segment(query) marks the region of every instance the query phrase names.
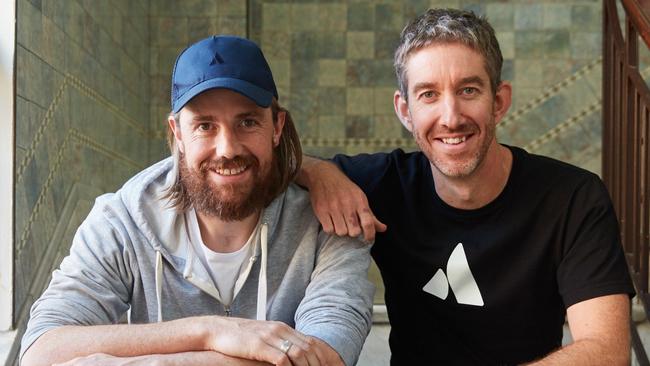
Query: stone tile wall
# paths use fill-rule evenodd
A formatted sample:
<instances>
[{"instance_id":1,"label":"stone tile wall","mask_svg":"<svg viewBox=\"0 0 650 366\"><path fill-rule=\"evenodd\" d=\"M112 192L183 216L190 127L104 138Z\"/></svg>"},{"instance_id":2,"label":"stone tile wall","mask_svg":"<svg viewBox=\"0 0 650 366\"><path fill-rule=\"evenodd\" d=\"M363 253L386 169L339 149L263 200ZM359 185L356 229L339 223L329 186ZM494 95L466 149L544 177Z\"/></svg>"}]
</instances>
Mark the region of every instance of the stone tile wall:
<instances>
[{"instance_id":1,"label":"stone tile wall","mask_svg":"<svg viewBox=\"0 0 650 366\"><path fill-rule=\"evenodd\" d=\"M15 225L15 322L19 329L23 327L31 304L46 285L53 268L59 265L60 253L68 251L73 231L87 214L93 200L100 193L115 190L130 176L148 163L149 129L149 38L148 1L110 0L17 0L16 150Z\"/></svg>"},{"instance_id":2,"label":"stone tile wall","mask_svg":"<svg viewBox=\"0 0 650 366\"><path fill-rule=\"evenodd\" d=\"M339 1L309 1L251 0L250 5L250 37L260 43L269 60L279 86L280 102L288 107L294 116L306 152L327 157L339 152L351 153L390 150L397 147L414 149L412 138L395 117L392 105L392 97L396 84L392 63L393 52L397 44L400 31L408 20L430 7L451 7L468 9L487 17L496 30L504 58L503 78L512 82L514 91L513 116L498 132L501 141L514 143L570 161L599 171L599 137L593 141L597 149L586 149L574 144L567 133L586 129L598 135L600 89L601 45L601 5L599 1L589 0L556 1L448 0L389 1L383 0ZM584 94L568 96L567 86L575 84L591 87L581 90ZM543 117L541 122L530 117L533 110ZM568 129L561 134L552 129L558 126ZM535 140L543 137L543 144Z\"/></svg>"}]
</instances>

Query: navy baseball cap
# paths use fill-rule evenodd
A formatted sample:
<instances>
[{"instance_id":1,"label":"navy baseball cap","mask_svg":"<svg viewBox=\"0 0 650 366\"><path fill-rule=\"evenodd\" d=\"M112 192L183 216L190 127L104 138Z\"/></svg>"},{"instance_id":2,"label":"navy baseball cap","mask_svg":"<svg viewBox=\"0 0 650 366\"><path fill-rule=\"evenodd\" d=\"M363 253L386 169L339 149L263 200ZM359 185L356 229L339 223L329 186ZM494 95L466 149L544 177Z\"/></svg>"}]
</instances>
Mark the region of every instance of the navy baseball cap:
<instances>
[{"instance_id":1,"label":"navy baseball cap","mask_svg":"<svg viewBox=\"0 0 650 366\"><path fill-rule=\"evenodd\" d=\"M207 90L217 88L226 88L239 93L251 99L258 105L265 108L270 106L273 97L279 98L270 68L260 48L250 40L234 36L213 36L202 40L186 48L176 59L172 75L171 98L172 109L173 113L177 113L194 97Z\"/></svg>"}]
</instances>

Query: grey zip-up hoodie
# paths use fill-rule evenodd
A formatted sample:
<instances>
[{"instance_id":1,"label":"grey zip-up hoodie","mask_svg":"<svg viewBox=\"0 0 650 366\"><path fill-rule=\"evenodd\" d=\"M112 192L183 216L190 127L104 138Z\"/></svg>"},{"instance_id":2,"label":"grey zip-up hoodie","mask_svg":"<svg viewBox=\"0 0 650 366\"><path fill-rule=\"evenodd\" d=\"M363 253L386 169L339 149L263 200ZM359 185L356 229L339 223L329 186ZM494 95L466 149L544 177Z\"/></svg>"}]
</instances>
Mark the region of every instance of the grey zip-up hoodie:
<instances>
[{"instance_id":1,"label":"grey zip-up hoodie","mask_svg":"<svg viewBox=\"0 0 650 366\"><path fill-rule=\"evenodd\" d=\"M336 350L348 366L355 364L371 325L372 298L375 287L366 279L370 259L368 246L356 240L328 235L322 231L312 210L307 192L292 184L263 211L261 231L252 256L236 285L237 293L228 309L221 304L217 290L190 242L184 215L169 207L167 200L161 198L165 189L174 178L171 173L172 159L168 158L142 171L127 182L117 193L99 196L92 210L75 235L70 253L54 273L50 285L32 307L29 322L21 346L21 357L36 339L49 330L64 325L92 325L118 323L130 308L130 323L146 323L202 315L227 315L253 319L282 321L303 333L323 340Z\"/></svg>"}]
</instances>

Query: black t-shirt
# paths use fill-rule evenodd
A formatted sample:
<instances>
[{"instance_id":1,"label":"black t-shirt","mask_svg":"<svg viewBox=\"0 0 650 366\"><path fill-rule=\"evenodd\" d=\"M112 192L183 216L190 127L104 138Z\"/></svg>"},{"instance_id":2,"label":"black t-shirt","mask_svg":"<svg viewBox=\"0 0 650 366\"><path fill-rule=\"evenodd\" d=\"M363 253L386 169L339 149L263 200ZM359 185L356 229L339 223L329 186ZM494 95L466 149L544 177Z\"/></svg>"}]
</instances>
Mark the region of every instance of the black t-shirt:
<instances>
[{"instance_id":1,"label":"black t-shirt","mask_svg":"<svg viewBox=\"0 0 650 366\"><path fill-rule=\"evenodd\" d=\"M513 154L512 170L505 188L495 200L478 210L460 210L448 205L436 195L429 161L421 152L407 153L400 151L350 157L338 155L333 159L348 176L364 190L377 217L388 226L387 232L378 234L372 253L382 275L385 286L385 299L391 326L390 342L393 365L510 365L537 359L560 347L566 308L581 301L600 296L621 293L634 293L619 239L618 225L606 188L595 174L553 159L530 154L519 148L510 147Z\"/></svg>"}]
</instances>

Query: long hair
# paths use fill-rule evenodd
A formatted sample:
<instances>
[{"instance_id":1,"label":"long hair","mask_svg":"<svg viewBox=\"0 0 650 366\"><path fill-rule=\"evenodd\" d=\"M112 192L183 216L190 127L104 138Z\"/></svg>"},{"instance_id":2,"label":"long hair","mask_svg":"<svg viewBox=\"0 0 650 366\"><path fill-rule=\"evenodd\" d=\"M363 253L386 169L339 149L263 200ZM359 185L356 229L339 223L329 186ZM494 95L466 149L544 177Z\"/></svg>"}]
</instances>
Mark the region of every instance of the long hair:
<instances>
[{"instance_id":1,"label":"long hair","mask_svg":"<svg viewBox=\"0 0 650 366\"><path fill-rule=\"evenodd\" d=\"M274 97L271 106L272 116L274 124L278 123L278 116L279 112L285 112L285 120L278 146L274 147L273 152L274 155L273 160L274 166L270 168L277 170L272 176L276 178L278 182L273 182L272 187L266 202L263 204L266 206L281 193L285 191L290 183L294 180L300 168L302 161L302 151L300 142L295 125L288 110L280 106ZM173 160L172 174L174 175L174 179L169 186L165 188L162 198L169 200L169 206L183 212L190 208L191 201L185 186L182 184L180 174L180 160L182 157L178 147L171 127L167 126L167 141ZM180 113L170 114L178 128L180 120Z\"/></svg>"}]
</instances>

